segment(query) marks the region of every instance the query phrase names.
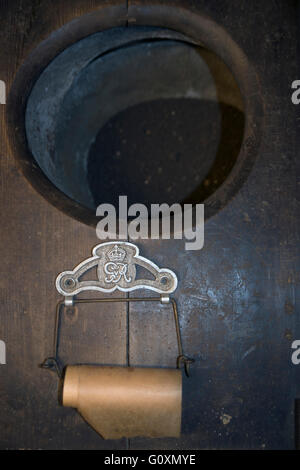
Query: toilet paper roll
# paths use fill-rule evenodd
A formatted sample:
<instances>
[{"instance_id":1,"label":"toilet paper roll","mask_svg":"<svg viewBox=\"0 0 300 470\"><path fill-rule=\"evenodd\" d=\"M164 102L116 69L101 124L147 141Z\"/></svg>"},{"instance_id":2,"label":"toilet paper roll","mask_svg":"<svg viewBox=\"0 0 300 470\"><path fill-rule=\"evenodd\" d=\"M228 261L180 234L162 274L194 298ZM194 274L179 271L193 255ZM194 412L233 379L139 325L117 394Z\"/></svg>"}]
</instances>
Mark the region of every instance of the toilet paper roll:
<instances>
[{"instance_id":1,"label":"toilet paper roll","mask_svg":"<svg viewBox=\"0 0 300 470\"><path fill-rule=\"evenodd\" d=\"M138 368L131 367L87 366L67 366L63 389L63 406L76 408L86 421L105 439L118 439L124 437L130 438L139 436L150 437L180 437L181 419L182 381L181 371L176 369Z\"/></svg>"}]
</instances>

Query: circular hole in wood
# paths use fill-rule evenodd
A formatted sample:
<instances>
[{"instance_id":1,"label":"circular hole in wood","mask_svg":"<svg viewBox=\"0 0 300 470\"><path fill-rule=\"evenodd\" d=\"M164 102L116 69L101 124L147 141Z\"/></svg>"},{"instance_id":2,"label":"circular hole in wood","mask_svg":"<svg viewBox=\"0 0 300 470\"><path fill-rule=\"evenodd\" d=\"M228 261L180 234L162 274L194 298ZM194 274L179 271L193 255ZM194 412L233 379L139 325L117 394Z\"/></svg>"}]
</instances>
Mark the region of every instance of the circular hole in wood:
<instances>
[{"instance_id":1,"label":"circular hole in wood","mask_svg":"<svg viewBox=\"0 0 300 470\"><path fill-rule=\"evenodd\" d=\"M66 42L65 48L37 73L37 62L46 63L45 56L54 38L48 38L24 65L26 80L21 80L21 69L13 86L9 104L9 134L14 143L15 156L24 174L44 197L64 212L88 224L95 225L99 219L95 215L95 208L102 203L117 204L119 195L128 195L128 204L139 202L148 205L152 203L206 203L206 217L211 216L224 206L244 182L254 161L259 141L258 124L262 117L260 102L254 98L255 76L244 55L223 30L212 22L209 27L208 22L197 16L196 20L199 31L190 38L178 22L178 30L148 26L115 27L89 35L70 45L67 28L61 33ZM176 21L175 9L171 8L168 15L173 26ZM239 86L231 70L219 56L227 59L239 81ZM243 60L243 72L239 78L239 60ZM245 78L248 70L249 83Z\"/></svg>"}]
</instances>

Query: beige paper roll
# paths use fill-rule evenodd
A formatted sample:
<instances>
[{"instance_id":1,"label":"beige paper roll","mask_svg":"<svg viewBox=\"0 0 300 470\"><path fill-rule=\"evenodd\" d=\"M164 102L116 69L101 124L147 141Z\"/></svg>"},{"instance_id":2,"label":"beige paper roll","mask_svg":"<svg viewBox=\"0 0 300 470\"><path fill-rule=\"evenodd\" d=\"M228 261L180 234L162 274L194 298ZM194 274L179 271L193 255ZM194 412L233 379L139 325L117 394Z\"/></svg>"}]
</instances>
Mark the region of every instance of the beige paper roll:
<instances>
[{"instance_id":1,"label":"beige paper roll","mask_svg":"<svg viewBox=\"0 0 300 470\"><path fill-rule=\"evenodd\" d=\"M181 419L182 379L181 370L169 369L97 366L67 366L65 375L63 391L63 405L76 408L88 423L105 439L118 439L124 437L130 438L139 436L150 437L180 437Z\"/></svg>"}]
</instances>

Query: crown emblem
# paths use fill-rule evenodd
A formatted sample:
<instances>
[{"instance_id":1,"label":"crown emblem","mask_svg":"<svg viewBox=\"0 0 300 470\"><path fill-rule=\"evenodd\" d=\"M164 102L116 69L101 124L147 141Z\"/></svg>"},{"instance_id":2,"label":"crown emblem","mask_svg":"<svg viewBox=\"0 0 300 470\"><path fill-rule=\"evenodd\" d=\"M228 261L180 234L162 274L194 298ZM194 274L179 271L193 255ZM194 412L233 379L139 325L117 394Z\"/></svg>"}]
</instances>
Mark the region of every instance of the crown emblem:
<instances>
[{"instance_id":1,"label":"crown emblem","mask_svg":"<svg viewBox=\"0 0 300 470\"><path fill-rule=\"evenodd\" d=\"M120 248L116 245L114 245L114 247L107 253L107 257L108 257L110 261L117 262L122 262L124 259L126 255L126 251L124 249Z\"/></svg>"}]
</instances>

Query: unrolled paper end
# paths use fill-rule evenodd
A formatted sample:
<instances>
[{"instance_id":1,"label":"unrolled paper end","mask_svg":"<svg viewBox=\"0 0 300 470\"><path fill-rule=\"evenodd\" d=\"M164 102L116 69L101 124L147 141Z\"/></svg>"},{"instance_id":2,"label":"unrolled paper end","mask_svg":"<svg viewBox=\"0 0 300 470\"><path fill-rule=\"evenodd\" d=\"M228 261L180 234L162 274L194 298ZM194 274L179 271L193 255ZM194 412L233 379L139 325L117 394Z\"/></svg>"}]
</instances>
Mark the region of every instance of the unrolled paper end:
<instances>
[{"instance_id":1,"label":"unrolled paper end","mask_svg":"<svg viewBox=\"0 0 300 470\"><path fill-rule=\"evenodd\" d=\"M63 405L76 408L88 423L105 439L114 439L138 437L179 437L181 425L182 379L181 371L177 369L172 369L96 366L67 366L65 375L63 391Z\"/></svg>"}]
</instances>

